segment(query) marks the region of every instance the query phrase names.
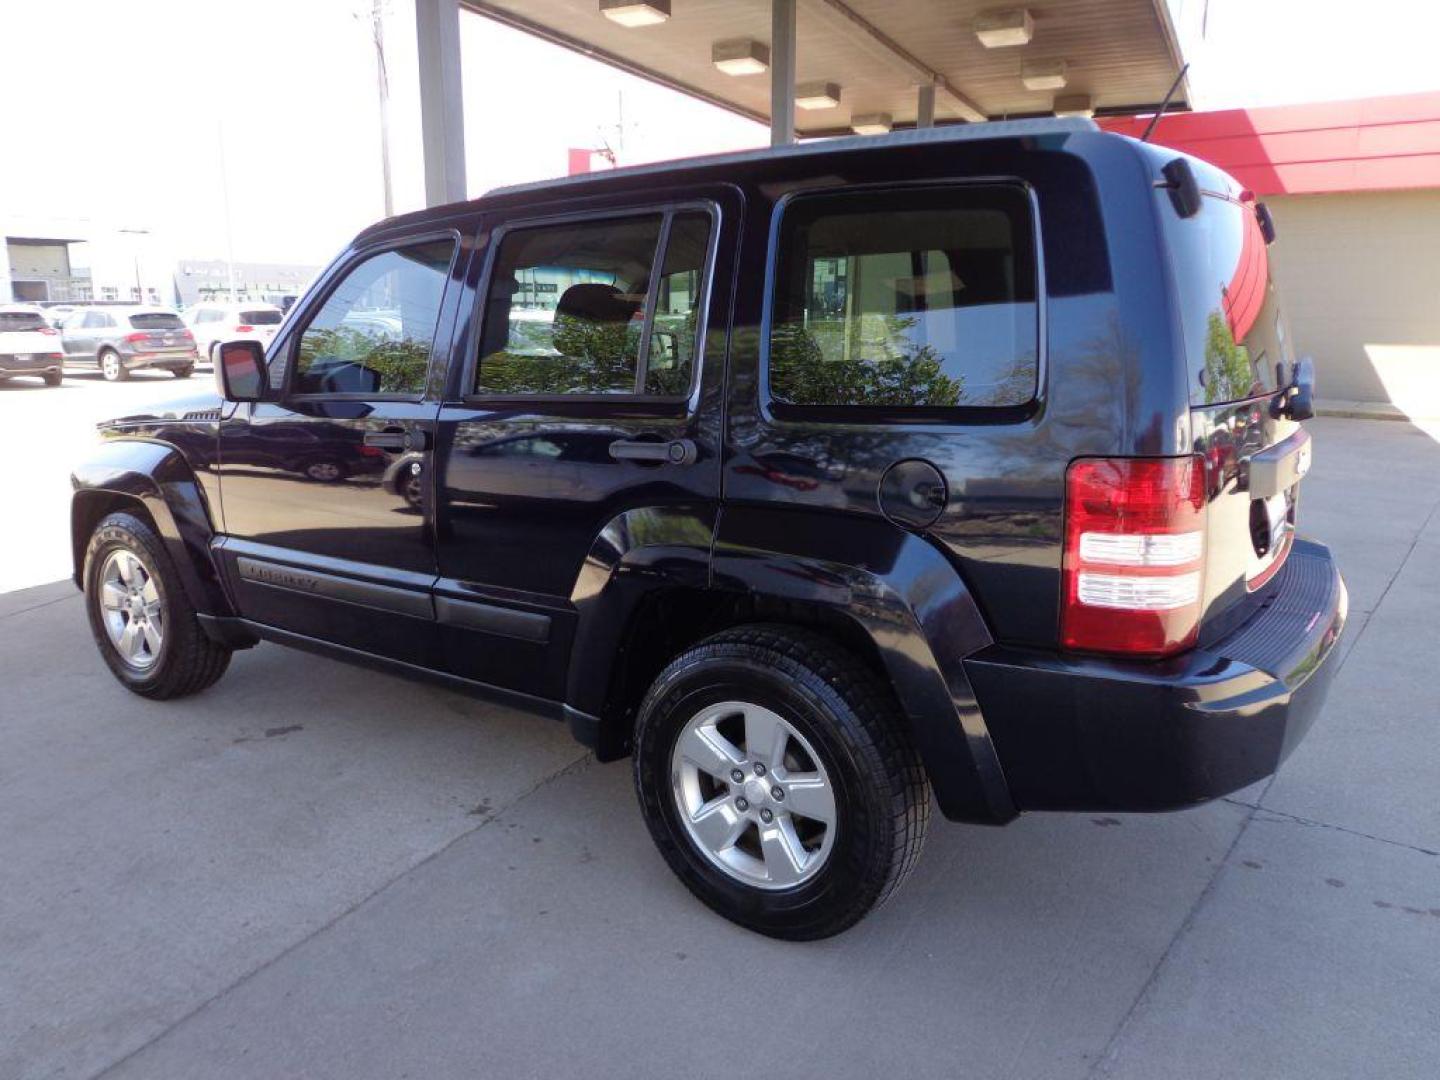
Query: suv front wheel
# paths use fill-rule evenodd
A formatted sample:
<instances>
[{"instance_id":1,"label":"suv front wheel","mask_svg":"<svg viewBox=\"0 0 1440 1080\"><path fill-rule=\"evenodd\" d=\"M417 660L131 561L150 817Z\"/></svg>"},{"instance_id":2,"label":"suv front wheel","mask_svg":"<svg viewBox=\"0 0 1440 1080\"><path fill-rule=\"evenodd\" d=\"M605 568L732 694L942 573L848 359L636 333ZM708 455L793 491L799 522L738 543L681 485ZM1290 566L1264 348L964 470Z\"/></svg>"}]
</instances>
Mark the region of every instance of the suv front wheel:
<instances>
[{"instance_id":1,"label":"suv front wheel","mask_svg":"<svg viewBox=\"0 0 1440 1080\"><path fill-rule=\"evenodd\" d=\"M928 821L930 793L924 772L902 729L898 709L889 688L858 659L819 634L797 628L759 625L725 631L679 656L658 677L641 706L636 723L634 765L636 789L652 836L669 865L695 895L724 917L769 936L797 940L824 938L848 928L891 895L916 863Z\"/></svg>"},{"instance_id":2,"label":"suv front wheel","mask_svg":"<svg viewBox=\"0 0 1440 1080\"><path fill-rule=\"evenodd\" d=\"M84 585L91 632L107 665L121 683L137 694L154 699L169 699L197 693L216 682L227 669L232 651L212 641L203 631L161 541L148 523L133 514L121 512L104 517L93 532L85 558Z\"/></svg>"}]
</instances>

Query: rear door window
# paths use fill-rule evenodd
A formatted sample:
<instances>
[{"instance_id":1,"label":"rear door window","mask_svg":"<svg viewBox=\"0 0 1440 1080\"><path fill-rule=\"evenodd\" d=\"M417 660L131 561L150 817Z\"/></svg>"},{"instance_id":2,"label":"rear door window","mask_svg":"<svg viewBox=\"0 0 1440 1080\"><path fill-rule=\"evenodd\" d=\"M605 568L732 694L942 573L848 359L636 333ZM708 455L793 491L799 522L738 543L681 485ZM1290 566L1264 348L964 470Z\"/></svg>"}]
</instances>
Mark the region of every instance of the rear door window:
<instances>
[{"instance_id":1,"label":"rear door window","mask_svg":"<svg viewBox=\"0 0 1440 1080\"><path fill-rule=\"evenodd\" d=\"M825 194L796 198L781 220L769 346L768 380L771 399L783 408L942 410L1023 406L1035 397L1038 373L1037 271L1031 209L1023 190L1006 186L970 186L902 192Z\"/></svg>"},{"instance_id":2,"label":"rear door window","mask_svg":"<svg viewBox=\"0 0 1440 1080\"><path fill-rule=\"evenodd\" d=\"M49 325L41 314L28 312L0 311L0 332L15 332L32 331L46 329Z\"/></svg>"},{"instance_id":3,"label":"rear door window","mask_svg":"<svg viewBox=\"0 0 1440 1080\"><path fill-rule=\"evenodd\" d=\"M695 370L712 223L711 214L700 209L514 228L504 235L490 276L474 391L478 395L623 395L678 398L688 394Z\"/></svg>"}]
</instances>

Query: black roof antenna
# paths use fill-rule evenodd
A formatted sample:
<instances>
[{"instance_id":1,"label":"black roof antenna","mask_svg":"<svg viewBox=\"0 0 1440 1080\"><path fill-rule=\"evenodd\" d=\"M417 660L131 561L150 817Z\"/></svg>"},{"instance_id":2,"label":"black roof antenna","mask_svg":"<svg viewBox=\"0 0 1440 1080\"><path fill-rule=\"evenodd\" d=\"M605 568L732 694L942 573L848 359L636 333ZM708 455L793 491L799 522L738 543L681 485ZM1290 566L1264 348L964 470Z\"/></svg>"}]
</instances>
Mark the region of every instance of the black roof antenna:
<instances>
[{"instance_id":1,"label":"black roof antenna","mask_svg":"<svg viewBox=\"0 0 1440 1080\"><path fill-rule=\"evenodd\" d=\"M1170 88L1141 138L1141 142L1148 142L1157 125L1188 71L1189 64L1187 61L1181 68Z\"/></svg>"}]
</instances>

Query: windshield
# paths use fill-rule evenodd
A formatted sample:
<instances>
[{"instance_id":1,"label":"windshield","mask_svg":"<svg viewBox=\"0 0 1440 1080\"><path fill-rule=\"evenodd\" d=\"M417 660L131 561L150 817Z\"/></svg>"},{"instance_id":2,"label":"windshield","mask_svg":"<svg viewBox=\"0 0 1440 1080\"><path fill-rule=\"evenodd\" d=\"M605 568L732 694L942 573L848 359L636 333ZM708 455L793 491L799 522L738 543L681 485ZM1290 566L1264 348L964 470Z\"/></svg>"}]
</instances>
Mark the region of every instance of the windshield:
<instances>
[{"instance_id":1,"label":"windshield","mask_svg":"<svg viewBox=\"0 0 1440 1080\"><path fill-rule=\"evenodd\" d=\"M1277 292L1268 266L1268 251L1252 205L1207 193L1197 215L1181 219L1167 203L1161 214L1174 267L1189 376L1190 399L1194 407L1225 403L1273 393L1284 381L1293 361Z\"/></svg>"},{"instance_id":2,"label":"windshield","mask_svg":"<svg viewBox=\"0 0 1440 1080\"><path fill-rule=\"evenodd\" d=\"M130 324L134 329L147 330L184 329L184 324L178 315L160 312L130 315L129 320Z\"/></svg>"},{"instance_id":3,"label":"windshield","mask_svg":"<svg viewBox=\"0 0 1440 1080\"><path fill-rule=\"evenodd\" d=\"M240 312L239 322L243 324L267 326L265 325L278 325L282 320L282 313L279 311L259 309Z\"/></svg>"}]
</instances>

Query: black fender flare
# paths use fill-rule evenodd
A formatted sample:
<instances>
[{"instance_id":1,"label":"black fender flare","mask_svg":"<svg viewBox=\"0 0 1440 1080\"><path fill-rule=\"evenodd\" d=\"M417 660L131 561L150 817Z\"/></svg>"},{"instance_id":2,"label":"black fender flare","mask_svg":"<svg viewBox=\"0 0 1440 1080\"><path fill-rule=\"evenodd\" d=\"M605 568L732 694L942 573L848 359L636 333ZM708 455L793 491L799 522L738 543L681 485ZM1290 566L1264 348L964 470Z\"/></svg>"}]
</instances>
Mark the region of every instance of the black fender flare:
<instances>
[{"instance_id":1,"label":"black fender flare","mask_svg":"<svg viewBox=\"0 0 1440 1080\"><path fill-rule=\"evenodd\" d=\"M576 618L566 683L565 714L578 739L594 747L603 761L624 755L624 737L602 729L601 720L610 691L615 663L623 661L620 628L629 626L631 617L647 595L661 589L705 590L709 585L710 559L718 507L703 503L633 508L613 517L595 538L578 573L570 599Z\"/></svg>"},{"instance_id":2,"label":"black fender flare","mask_svg":"<svg viewBox=\"0 0 1440 1080\"><path fill-rule=\"evenodd\" d=\"M993 643L983 615L955 566L931 542L881 519L796 509L726 504L716 530L712 567L714 588L753 592L830 610L857 623L869 637L884 664L943 814L952 820L999 825L1011 821L1018 813L964 666L964 658Z\"/></svg>"},{"instance_id":3,"label":"black fender flare","mask_svg":"<svg viewBox=\"0 0 1440 1080\"><path fill-rule=\"evenodd\" d=\"M212 556L211 543L217 533L204 490L181 450L171 444L152 439L120 437L103 441L72 473L71 527L75 585L83 587L84 558L90 531L85 522L94 522L86 507L96 499L111 501L116 497L139 502L150 515L175 566L188 599L200 614L223 617L235 614Z\"/></svg>"}]
</instances>

